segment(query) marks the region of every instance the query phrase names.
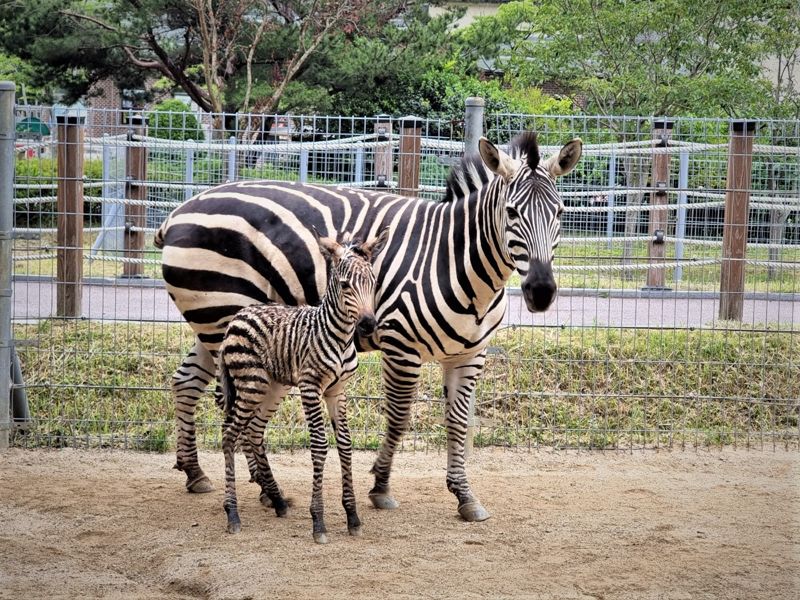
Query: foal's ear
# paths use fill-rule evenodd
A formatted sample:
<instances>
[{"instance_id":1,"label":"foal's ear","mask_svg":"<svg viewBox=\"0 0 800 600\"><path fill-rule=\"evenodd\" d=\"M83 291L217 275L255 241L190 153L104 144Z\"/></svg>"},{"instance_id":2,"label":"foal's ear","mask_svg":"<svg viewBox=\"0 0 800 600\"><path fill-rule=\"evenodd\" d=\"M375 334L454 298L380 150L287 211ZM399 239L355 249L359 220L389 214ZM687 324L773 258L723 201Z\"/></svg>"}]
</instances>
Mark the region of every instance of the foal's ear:
<instances>
[{"instance_id":1,"label":"foal's ear","mask_svg":"<svg viewBox=\"0 0 800 600\"><path fill-rule=\"evenodd\" d=\"M371 262L374 262L379 254L384 250L389 237L390 231L389 226L385 226L374 239L368 241L361 245L361 249L368 257Z\"/></svg>"},{"instance_id":2,"label":"foal's ear","mask_svg":"<svg viewBox=\"0 0 800 600\"><path fill-rule=\"evenodd\" d=\"M327 237L320 237L316 228L312 226L312 231L324 258L338 259L342 256L344 249L335 239Z\"/></svg>"}]
</instances>

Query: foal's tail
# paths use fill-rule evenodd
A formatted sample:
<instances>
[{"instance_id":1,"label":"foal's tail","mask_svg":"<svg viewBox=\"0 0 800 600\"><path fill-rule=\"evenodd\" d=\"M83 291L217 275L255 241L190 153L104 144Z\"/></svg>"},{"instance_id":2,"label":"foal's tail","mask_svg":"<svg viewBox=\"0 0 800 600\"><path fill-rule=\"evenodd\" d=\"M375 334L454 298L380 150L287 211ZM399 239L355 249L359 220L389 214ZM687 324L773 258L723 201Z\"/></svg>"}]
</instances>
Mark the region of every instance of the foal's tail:
<instances>
[{"instance_id":1,"label":"foal's tail","mask_svg":"<svg viewBox=\"0 0 800 600\"><path fill-rule=\"evenodd\" d=\"M225 363L224 357L224 353L221 352L218 361L218 376L222 397L221 407L224 412L226 417L230 417L233 413L233 410L236 398L236 392L232 377Z\"/></svg>"}]
</instances>

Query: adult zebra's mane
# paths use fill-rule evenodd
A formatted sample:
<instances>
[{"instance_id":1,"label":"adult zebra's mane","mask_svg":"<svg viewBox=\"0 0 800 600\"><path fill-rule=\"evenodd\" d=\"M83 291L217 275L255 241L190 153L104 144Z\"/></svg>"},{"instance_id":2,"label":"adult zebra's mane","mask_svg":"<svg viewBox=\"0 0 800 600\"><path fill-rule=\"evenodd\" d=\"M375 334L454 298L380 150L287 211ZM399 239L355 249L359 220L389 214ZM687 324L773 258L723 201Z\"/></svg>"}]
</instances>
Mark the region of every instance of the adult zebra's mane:
<instances>
[{"instance_id":1,"label":"adult zebra's mane","mask_svg":"<svg viewBox=\"0 0 800 600\"><path fill-rule=\"evenodd\" d=\"M444 203L450 202L460 198L464 198L488 184L492 180L493 175L484 164L479 154L464 155L459 163L453 166L447 178L445 194L440 201ZM517 159L525 158L531 170L535 171L540 159L537 137L535 132L523 132L514 138L509 144L508 153Z\"/></svg>"}]
</instances>

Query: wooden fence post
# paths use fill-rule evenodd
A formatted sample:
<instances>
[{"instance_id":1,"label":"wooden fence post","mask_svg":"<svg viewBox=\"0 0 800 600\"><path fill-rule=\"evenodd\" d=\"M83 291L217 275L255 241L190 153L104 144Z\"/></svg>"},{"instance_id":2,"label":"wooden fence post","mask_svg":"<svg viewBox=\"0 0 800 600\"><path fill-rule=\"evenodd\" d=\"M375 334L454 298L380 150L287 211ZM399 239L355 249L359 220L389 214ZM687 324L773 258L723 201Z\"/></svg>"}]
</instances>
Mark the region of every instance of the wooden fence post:
<instances>
[{"instance_id":1,"label":"wooden fence post","mask_svg":"<svg viewBox=\"0 0 800 600\"><path fill-rule=\"evenodd\" d=\"M83 180L84 158L84 136L85 116L67 113L56 116L57 132L57 250L56 314L60 317L79 317L81 313L83 262L83 211L84 189Z\"/></svg>"},{"instance_id":2,"label":"wooden fence post","mask_svg":"<svg viewBox=\"0 0 800 600\"><path fill-rule=\"evenodd\" d=\"M421 135L422 121L418 117L408 116L401 119L399 170L399 194L406 196L417 196L419 191L421 148Z\"/></svg>"},{"instance_id":3,"label":"wooden fence post","mask_svg":"<svg viewBox=\"0 0 800 600\"><path fill-rule=\"evenodd\" d=\"M752 156L755 127L755 121L740 120L731 122L725 203L720 291L719 319L742 321L743 307L745 264L750 192L752 185Z\"/></svg>"},{"instance_id":4,"label":"wooden fence post","mask_svg":"<svg viewBox=\"0 0 800 600\"><path fill-rule=\"evenodd\" d=\"M375 148L374 162L375 166L375 178L377 182L377 187L382 188L388 187L393 178L393 171L392 148L391 142L392 134L392 124L389 115L378 115L374 128L377 140L381 144Z\"/></svg>"},{"instance_id":5,"label":"wooden fence post","mask_svg":"<svg viewBox=\"0 0 800 600\"><path fill-rule=\"evenodd\" d=\"M144 203L147 198L147 188L145 183L147 176L147 147L126 147L126 183L125 198L134 202L125 204L124 259L142 259L144 255L145 239L143 230L146 224L146 208ZM128 116L127 121L129 128L127 137L129 142L134 141L134 137L144 137L146 133L147 120L143 115L133 114ZM144 271L142 263L124 262L123 267L122 278L143 278Z\"/></svg>"},{"instance_id":6,"label":"wooden fence post","mask_svg":"<svg viewBox=\"0 0 800 600\"><path fill-rule=\"evenodd\" d=\"M670 174L670 153L658 153L653 155L652 178L651 184L653 189L650 196L650 202L651 206L648 231L650 236L648 244L649 263L655 267L647 270L645 290L669 290L665 285L665 270L663 266L665 261L665 241L667 226L668 212L666 208L651 208L665 206L668 202L667 190L669 186ZM666 149L674 126L674 121L668 120L654 122L653 129L653 140L658 140L654 147Z\"/></svg>"}]
</instances>

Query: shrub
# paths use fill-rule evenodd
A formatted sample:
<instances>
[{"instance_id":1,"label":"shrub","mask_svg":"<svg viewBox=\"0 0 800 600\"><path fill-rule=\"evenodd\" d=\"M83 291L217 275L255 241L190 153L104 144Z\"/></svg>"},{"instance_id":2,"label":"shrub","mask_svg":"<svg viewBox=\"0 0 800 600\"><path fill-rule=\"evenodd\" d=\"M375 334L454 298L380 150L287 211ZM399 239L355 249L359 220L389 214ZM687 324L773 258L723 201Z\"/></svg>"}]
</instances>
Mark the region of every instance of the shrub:
<instances>
[{"instance_id":1,"label":"shrub","mask_svg":"<svg viewBox=\"0 0 800 600\"><path fill-rule=\"evenodd\" d=\"M178 141L195 140L201 140L205 138L199 122L195 115L185 103L176 99L169 99L156 105L150 117L149 130L149 135L160 138Z\"/></svg>"}]
</instances>

